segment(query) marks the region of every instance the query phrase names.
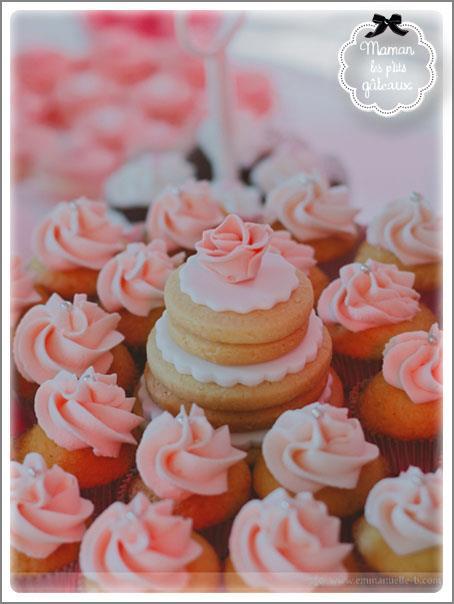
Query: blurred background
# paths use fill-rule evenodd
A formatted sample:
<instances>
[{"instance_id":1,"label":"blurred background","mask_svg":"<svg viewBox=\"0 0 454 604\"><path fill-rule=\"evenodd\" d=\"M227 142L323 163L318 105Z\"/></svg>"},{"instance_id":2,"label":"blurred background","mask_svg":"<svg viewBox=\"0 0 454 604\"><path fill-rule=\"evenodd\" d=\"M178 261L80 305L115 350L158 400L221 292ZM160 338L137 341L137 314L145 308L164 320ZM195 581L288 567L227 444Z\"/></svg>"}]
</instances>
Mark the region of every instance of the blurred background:
<instances>
[{"instance_id":1,"label":"blurred background","mask_svg":"<svg viewBox=\"0 0 454 604\"><path fill-rule=\"evenodd\" d=\"M203 63L181 50L173 32L173 14L156 12L42 12L18 11L12 19L12 131L14 248L23 255L28 256L29 233L37 217L58 200L80 195L100 196L105 179L128 159L146 150L180 149L187 152L197 144L198 131L206 110ZM360 220L365 223L380 205L415 190L423 193L434 206L441 207L442 64L437 60L438 81L421 106L409 113L386 119L357 109L337 82L339 49L356 25L373 17L363 11L279 12L251 11L229 49L239 125L238 145L245 167L267 149L270 128L300 138L317 151L330 156L351 187L352 203L361 209ZM442 24L439 14L409 10L402 19L417 23L441 56ZM194 19L202 29L216 23L216 15L200 12Z\"/></svg>"}]
</instances>

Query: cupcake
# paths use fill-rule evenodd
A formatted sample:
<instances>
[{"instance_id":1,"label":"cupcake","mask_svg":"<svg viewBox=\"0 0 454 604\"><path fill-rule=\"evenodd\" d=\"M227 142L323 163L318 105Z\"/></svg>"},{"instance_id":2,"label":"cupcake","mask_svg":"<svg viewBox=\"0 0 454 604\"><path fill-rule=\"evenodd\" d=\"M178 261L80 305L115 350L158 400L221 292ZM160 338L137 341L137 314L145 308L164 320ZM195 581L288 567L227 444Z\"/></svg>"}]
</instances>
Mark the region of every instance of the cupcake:
<instances>
[{"instance_id":1,"label":"cupcake","mask_svg":"<svg viewBox=\"0 0 454 604\"><path fill-rule=\"evenodd\" d=\"M375 483L387 475L386 463L379 455L379 450L377 446L366 441L361 425L357 419L348 418L348 410L317 402L298 410L287 411L278 418L263 440L262 453L258 459L254 469L253 482L255 492L262 498L279 487L283 487L293 494L305 491L313 493L315 499L323 501L331 515L342 517L351 516L362 510L368 493Z\"/></svg>"},{"instance_id":2,"label":"cupcake","mask_svg":"<svg viewBox=\"0 0 454 604\"><path fill-rule=\"evenodd\" d=\"M158 238L165 240L169 252L183 251L194 252L196 243L200 240L204 231L218 225L224 219L224 214L214 196L210 183L206 181L189 181L179 187L166 187L154 201L149 210L146 221L146 233L149 241Z\"/></svg>"},{"instance_id":3,"label":"cupcake","mask_svg":"<svg viewBox=\"0 0 454 604\"><path fill-rule=\"evenodd\" d=\"M108 177L104 185L104 197L109 205L125 214L128 219L135 222L145 220L148 208L166 186L179 186L194 176L194 170L190 163L185 159L183 154L175 151L158 153L145 153L131 159Z\"/></svg>"},{"instance_id":4,"label":"cupcake","mask_svg":"<svg viewBox=\"0 0 454 604\"><path fill-rule=\"evenodd\" d=\"M99 273L97 283L97 291L100 302L108 312L118 311L120 318L117 328L119 332L123 334L127 345L134 348L145 346L148 335L157 320L161 315L164 309L164 286L170 274L184 260L184 253L177 254L171 257L167 254L165 241L155 238L150 244L132 243L128 245L126 249L107 261Z\"/></svg>"},{"instance_id":5,"label":"cupcake","mask_svg":"<svg viewBox=\"0 0 454 604\"><path fill-rule=\"evenodd\" d=\"M310 492L303 492L291 498L283 488L275 490L262 500L252 500L241 509L234 521L229 542L230 556L227 561L224 578L227 591L308 592L331 585L340 586L347 578L346 559L350 553L353 545L340 542L340 520L328 514L326 507L322 502L315 500Z\"/></svg>"},{"instance_id":6,"label":"cupcake","mask_svg":"<svg viewBox=\"0 0 454 604\"><path fill-rule=\"evenodd\" d=\"M94 521L85 534L80 551L80 567L85 580L85 588L89 591L115 592L216 591L219 585L220 573L220 563L215 551L204 538L192 531L192 521L173 513L173 503L169 499L151 504L144 495L140 493L128 504L117 501L111 505Z\"/></svg>"},{"instance_id":7,"label":"cupcake","mask_svg":"<svg viewBox=\"0 0 454 604\"><path fill-rule=\"evenodd\" d=\"M201 529L216 525L233 517L249 497L250 489L250 471L244 460L246 454L232 446L229 430L226 426L214 429L207 420L202 409L193 404L189 414L182 408L177 418L166 411L148 424L137 449L136 462L139 475L131 481L126 495L130 499L138 492L144 492L151 501L168 498L175 501L175 513L192 519L194 528Z\"/></svg>"},{"instance_id":8,"label":"cupcake","mask_svg":"<svg viewBox=\"0 0 454 604\"><path fill-rule=\"evenodd\" d=\"M300 172L295 176L278 184L267 194L265 206L266 220L276 229L285 227L298 242L308 244L314 248L315 256L317 262L333 264L329 268L332 273L339 263L344 264L348 259L348 254L352 252L358 241L359 230L353 219L359 211L349 205L349 193L346 185L329 186L328 181L319 176Z\"/></svg>"},{"instance_id":9,"label":"cupcake","mask_svg":"<svg viewBox=\"0 0 454 604\"><path fill-rule=\"evenodd\" d=\"M41 301L41 297L34 287L32 274L24 268L22 259L18 256L11 256L11 289L10 312L10 318L11 326L14 328L24 313L31 307Z\"/></svg>"},{"instance_id":10,"label":"cupcake","mask_svg":"<svg viewBox=\"0 0 454 604\"><path fill-rule=\"evenodd\" d=\"M333 341L334 358L333 363L345 384L350 387L362 379L373 376L380 370L382 354L386 343L391 337L410 330L429 329L435 319L433 313L424 305L419 303L419 294L413 289L414 277L412 273L399 270L396 266L369 260L365 264L353 263L345 266L340 270L339 277L329 284L321 294L317 308L320 317L328 328Z\"/></svg>"},{"instance_id":11,"label":"cupcake","mask_svg":"<svg viewBox=\"0 0 454 604\"><path fill-rule=\"evenodd\" d=\"M442 555L442 470L424 474L419 468L411 467L397 477L385 479L376 484L368 496L363 517L358 520L354 528L355 546L370 571L393 574L401 574L411 582L417 573L441 573Z\"/></svg>"},{"instance_id":12,"label":"cupcake","mask_svg":"<svg viewBox=\"0 0 454 604\"><path fill-rule=\"evenodd\" d=\"M176 416L182 404L189 410L193 402L203 408L210 423L214 426L228 425L232 432L250 432L269 428L283 411L300 407L317 399L326 387L331 364L331 342L327 331L313 309L313 291L309 279L282 256L271 249L272 229L267 225L243 222L237 215L229 215L218 228L204 232L202 240L197 243L197 253L170 275L165 287L166 311L153 328L147 343L147 362L144 373L147 388L152 399L161 407Z\"/></svg>"},{"instance_id":13,"label":"cupcake","mask_svg":"<svg viewBox=\"0 0 454 604\"><path fill-rule=\"evenodd\" d=\"M309 245L299 243L292 239L291 234L285 230L278 230L273 233L271 240L271 249L281 254L284 258L309 277L313 288L314 296L314 303L316 304L322 291L329 284L329 278L316 264L315 253L313 248Z\"/></svg>"},{"instance_id":14,"label":"cupcake","mask_svg":"<svg viewBox=\"0 0 454 604\"><path fill-rule=\"evenodd\" d=\"M365 429L386 454L397 468L405 469L409 465L418 465L426 469L432 469L436 466L439 444L436 440L441 430L442 414L442 333L434 323L429 331L416 331L403 333L391 338L385 346L382 371L369 381L358 386L352 394L352 407Z\"/></svg>"},{"instance_id":15,"label":"cupcake","mask_svg":"<svg viewBox=\"0 0 454 604\"><path fill-rule=\"evenodd\" d=\"M107 484L123 476L133 466L136 441L133 433L143 420L142 416L134 414L135 398L126 397L124 390L118 386L116 376L96 373L91 366L80 378L66 371L61 371L53 378L43 383L36 392L34 405L37 423L20 437L13 445L15 459L22 460L30 450L40 453L48 463L54 462L77 478L81 488L89 488Z\"/></svg>"},{"instance_id":16,"label":"cupcake","mask_svg":"<svg viewBox=\"0 0 454 604\"><path fill-rule=\"evenodd\" d=\"M30 399L30 393L32 400L38 385L56 376L59 371L66 370L80 377L90 365L99 373L117 373L118 382L126 391L131 392L134 387L136 372L133 359L125 346L121 343L124 338L116 329L120 319L118 313L108 314L99 305L88 301L86 294L75 294L73 303L64 300L57 294L53 294L45 304L35 305L24 315L17 327L13 343L13 357L19 373L17 382L18 394Z\"/></svg>"},{"instance_id":17,"label":"cupcake","mask_svg":"<svg viewBox=\"0 0 454 604\"><path fill-rule=\"evenodd\" d=\"M356 261L363 262L370 258L381 262L393 264L402 270L413 272L415 276L414 288L420 292L430 291L440 287L442 278L441 262L442 256L442 218L437 217L427 201L419 193L413 193L407 198L394 201L384 207L367 228L366 240L358 250Z\"/></svg>"},{"instance_id":18,"label":"cupcake","mask_svg":"<svg viewBox=\"0 0 454 604\"><path fill-rule=\"evenodd\" d=\"M92 298L96 296L96 284L99 271L106 262L122 250L126 244L125 228L119 223L113 222L108 215L106 204L82 198L72 202L61 202L52 211L36 228L33 235L33 246L36 258L33 264L36 274L36 283L50 293L57 293L64 298L70 299L77 293L83 293Z\"/></svg>"},{"instance_id":19,"label":"cupcake","mask_svg":"<svg viewBox=\"0 0 454 604\"><path fill-rule=\"evenodd\" d=\"M11 462L11 572L15 575L23 575L27 573L52 573L70 564L78 558L80 543L85 532L87 523L93 511L93 502L81 497L77 479L57 465L47 466L43 458L37 453L32 452L25 456L23 463Z\"/></svg>"}]
</instances>

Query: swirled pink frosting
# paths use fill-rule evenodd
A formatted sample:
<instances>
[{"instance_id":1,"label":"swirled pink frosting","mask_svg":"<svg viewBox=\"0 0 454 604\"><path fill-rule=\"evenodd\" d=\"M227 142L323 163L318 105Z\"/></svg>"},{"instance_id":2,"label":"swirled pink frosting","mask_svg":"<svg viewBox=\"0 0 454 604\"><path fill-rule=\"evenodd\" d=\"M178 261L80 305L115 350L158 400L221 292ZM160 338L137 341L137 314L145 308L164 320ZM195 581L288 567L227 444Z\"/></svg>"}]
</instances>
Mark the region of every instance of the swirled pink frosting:
<instances>
[{"instance_id":1,"label":"swirled pink frosting","mask_svg":"<svg viewBox=\"0 0 454 604\"><path fill-rule=\"evenodd\" d=\"M226 492L228 488L227 474L230 467L245 457L245 453L232 447L229 430L226 425L215 430L206 418L202 409L193 403L189 414L182 408L176 418L166 411L147 426L136 453L136 464L143 482L160 497L181 500L194 494L207 495L214 495Z\"/></svg>"},{"instance_id":2,"label":"swirled pink frosting","mask_svg":"<svg viewBox=\"0 0 454 604\"><path fill-rule=\"evenodd\" d=\"M441 240L442 236L442 221L440 217L436 217L433 211L428 204L420 195L413 193L409 198L394 201L387 205L371 223L367 230L367 241L371 244L389 250L403 263L411 266L440 261L442 254Z\"/></svg>"},{"instance_id":3,"label":"swirled pink frosting","mask_svg":"<svg viewBox=\"0 0 454 604\"><path fill-rule=\"evenodd\" d=\"M319 177L301 173L279 184L267 195L266 204L266 215L269 222L279 221L298 241L307 241L329 237L334 234L342 235L355 235L357 231L354 218L358 211L349 205L349 193L347 187L341 185L330 187L327 181Z\"/></svg>"},{"instance_id":4,"label":"swirled pink frosting","mask_svg":"<svg viewBox=\"0 0 454 604\"><path fill-rule=\"evenodd\" d=\"M238 216L230 213L218 227L203 232L201 240L195 244L199 261L202 265L218 274L229 283L237 283L254 279L260 268L263 255L268 248L272 233L272 229L267 225L245 222Z\"/></svg>"},{"instance_id":5,"label":"swirled pink frosting","mask_svg":"<svg viewBox=\"0 0 454 604\"><path fill-rule=\"evenodd\" d=\"M165 240L170 252L179 248L191 250L195 249L195 243L201 239L203 231L216 226L223 220L224 215L212 193L211 185L206 181L189 181L178 188L172 187L165 188L152 205L149 211L146 222L146 229L149 239L160 238Z\"/></svg>"},{"instance_id":6,"label":"swirled pink frosting","mask_svg":"<svg viewBox=\"0 0 454 604\"><path fill-rule=\"evenodd\" d=\"M13 548L32 558L46 558L63 544L79 542L85 531L85 522L92 513L94 508L92 502L80 496L79 486L76 478L55 464L48 469L41 455L34 453L28 453L22 465L16 461L11 462L11 544Z\"/></svg>"},{"instance_id":7,"label":"swirled pink frosting","mask_svg":"<svg viewBox=\"0 0 454 604\"><path fill-rule=\"evenodd\" d=\"M397 477L383 479L374 486L368 496L365 507L365 517L368 523L375 527L389 547L398 555L406 555L442 544L442 470L425 474L419 468L410 466L407 471L403 472Z\"/></svg>"},{"instance_id":8,"label":"swirled pink frosting","mask_svg":"<svg viewBox=\"0 0 454 604\"><path fill-rule=\"evenodd\" d=\"M178 254L172 257L167 254L165 241L159 239L155 239L147 245L142 243L130 243L125 250L108 261L101 270L98 276L97 291L100 300L105 309L109 311L115 311L124 308L134 315L147 316L152 309L164 306L164 286L170 274L184 259L184 253Z\"/></svg>"},{"instance_id":9,"label":"swirled pink frosting","mask_svg":"<svg viewBox=\"0 0 454 604\"><path fill-rule=\"evenodd\" d=\"M184 589L190 578L186 567L201 555L201 546L192 539L192 521L179 516L172 515L173 503L170 499L151 504L144 494L139 493L127 504L117 501L109 506L92 524L88 529L81 544L80 557L80 568L85 577L99 585L104 591L130 591L137 592L160 591L178 591Z\"/></svg>"},{"instance_id":10,"label":"swirled pink frosting","mask_svg":"<svg viewBox=\"0 0 454 604\"><path fill-rule=\"evenodd\" d=\"M413 318L419 309L419 294L413 289L414 277L413 273L398 270L396 266L369 260L365 264L357 263L346 265L340 269L339 278L330 283L322 293L319 299L317 312L324 322L340 324L352 332L357 332L382 325L399 323Z\"/></svg>"},{"instance_id":11,"label":"swirled pink frosting","mask_svg":"<svg viewBox=\"0 0 454 604\"><path fill-rule=\"evenodd\" d=\"M91 365L97 373L106 373L110 368L113 358L111 349L120 343L125 337L116 330L120 317L117 313L107 314L98 304L87 301L86 294L75 294L73 303L64 300L57 294L53 294L46 303L34 306L25 314L18 325L13 344L13 353L16 366L26 380L40 384L52 378L61 370L66 370L79 376Z\"/></svg>"},{"instance_id":12,"label":"swirled pink frosting","mask_svg":"<svg viewBox=\"0 0 454 604\"><path fill-rule=\"evenodd\" d=\"M124 389L117 385L117 378L116 374L106 375L95 373L91 366L80 378L66 371L61 371L53 378L43 383L36 393L34 406L38 423L50 439L60 446L70 451L92 447L94 455L108 457L118 457L122 443L137 444L132 432L144 419L131 412L136 399L126 397Z\"/></svg>"},{"instance_id":13,"label":"swirled pink frosting","mask_svg":"<svg viewBox=\"0 0 454 604\"><path fill-rule=\"evenodd\" d=\"M317 502L309 492L302 492L291 498L284 489L278 488L262 500L252 500L245 504L234 520L229 541L230 557L236 571L249 586L274 592L285 591L311 591L317 588L319 582L335 578L338 585L347 577L342 561L352 548L351 544L340 543L340 519L328 515L326 506L322 502Z\"/></svg>"},{"instance_id":14,"label":"swirled pink frosting","mask_svg":"<svg viewBox=\"0 0 454 604\"><path fill-rule=\"evenodd\" d=\"M82 198L75 201L59 203L55 208L41 223L36 229L33 236L33 244L36 255L45 266L54 269L63 271L81 267L97 270L101 269L107 261L124 248L125 242L124 227L110 220L107 213L108 208L105 203L92 201Z\"/></svg>"},{"instance_id":15,"label":"swirled pink frosting","mask_svg":"<svg viewBox=\"0 0 454 604\"><path fill-rule=\"evenodd\" d=\"M289 262L299 270L306 274L317 264L314 256L314 249L309 245L299 243L293 240L290 233L285 230L273 231L270 243L270 250L280 254Z\"/></svg>"},{"instance_id":16,"label":"swirled pink frosting","mask_svg":"<svg viewBox=\"0 0 454 604\"><path fill-rule=\"evenodd\" d=\"M300 409L287 411L279 417L264 438L262 450L267 467L278 482L284 487L295 493L302 491L315 492L326 486L347 489L356 488L360 473L364 465L378 457L379 451L376 445L366 442L360 423L356 418L348 418L348 409L315 402Z\"/></svg>"},{"instance_id":17,"label":"swirled pink frosting","mask_svg":"<svg viewBox=\"0 0 454 604\"><path fill-rule=\"evenodd\" d=\"M429 332L421 331L409 332L397 335L389 340L384 349L383 374L385 381L389 384L404 391L414 403L424 403L436 400L441 398L443 389L442 384L442 332L435 323Z\"/></svg>"},{"instance_id":18,"label":"swirled pink frosting","mask_svg":"<svg viewBox=\"0 0 454 604\"><path fill-rule=\"evenodd\" d=\"M33 280L31 276L25 269L23 265L22 260L19 256L11 256L11 263L11 325L15 325L24 310L40 301L40 296L33 287Z\"/></svg>"}]
</instances>

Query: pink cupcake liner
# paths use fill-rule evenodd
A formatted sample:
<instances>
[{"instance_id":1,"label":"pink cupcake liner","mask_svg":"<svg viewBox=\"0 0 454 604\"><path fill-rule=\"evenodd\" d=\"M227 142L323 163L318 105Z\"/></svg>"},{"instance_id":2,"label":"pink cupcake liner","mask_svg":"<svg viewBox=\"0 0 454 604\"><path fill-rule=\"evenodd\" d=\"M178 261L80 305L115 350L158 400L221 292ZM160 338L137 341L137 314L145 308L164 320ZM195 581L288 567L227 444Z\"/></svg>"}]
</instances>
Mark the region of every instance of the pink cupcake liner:
<instances>
[{"instance_id":1,"label":"pink cupcake liner","mask_svg":"<svg viewBox=\"0 0 454 604\"><path fill-rule=\"evenodd\" d=\"M53 573L23 573L11 575L11 586L15 591L24 593L33 592L46 592L50 593L59 592L79 592L80 572L78 561L76 560Z\"/></svg>"},{"instance_id":2,"label":"pink cupcake liner","mask_svg":"<svg viewBox=\"0 0 454 604\"><path fill-rule=\"evenodd\" d=\"M396 475L405 470L411 465L420 467L425 472L433 472L439 467L441 450L441 438L420 439L410 440L401 440L385 435L370 431L363 427L366 439L379 447L381 453L389 463L391 474ZM349 399L349 408L352 415L358 418L358 407L360 395L368 380L364 380L352 389Z\"/></svg>"},{"instance_id":3,"label":"pink cupcake liner","mask_svg":"<svg viewBox=\"0 0 454 604\"><path fill-rule=\"evenodd\" d=\"M382 359L377 359L368 360L366 359L356 359L345 355L334 353L332 360L332 366L338 374L344 386L344 391L347 400L352 388L361 381L374 377L382 369Z\"/></svg>"},{"instance_id":4,"label":"pink cupcake liner","mask_svg":"<svg viewBox=\"0 0 454 604\"><path fill-rule=\"evenodd\" d=\"M112 503L116 500L116 495L119 483L121 482L122 478L107 484L91 488L81 489L81 496L92 501L94 505L94 513L93 517L95 518L107 508Z\"/></svg>"}]
</instances>

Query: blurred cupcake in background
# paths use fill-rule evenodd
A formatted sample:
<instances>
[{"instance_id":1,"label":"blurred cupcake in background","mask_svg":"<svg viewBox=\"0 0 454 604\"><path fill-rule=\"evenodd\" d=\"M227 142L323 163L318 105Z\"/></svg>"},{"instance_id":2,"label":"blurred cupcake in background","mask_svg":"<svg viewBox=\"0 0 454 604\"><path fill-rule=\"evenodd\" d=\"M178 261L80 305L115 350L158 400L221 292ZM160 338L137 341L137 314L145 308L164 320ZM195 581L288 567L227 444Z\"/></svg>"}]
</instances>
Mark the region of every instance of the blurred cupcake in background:
<instances>
[{"instance_id":1,"label":"blurred cupcake in background","mask_svg":"<svg viewBox=\"0 0 454 604\"><path fill-rule=\"evenodd\" d=\"M54 377L42 383L36 393L34 405L37 423L18 438L13 445L13 457L21 462L30 452L39 453L48 464L56 463L64 470L76 476L80 487L84 489L106 485L126 474L134 463L136 440L134 436L135 430L143 420L142 416L135 413L135 399L127 397L123 388L117 385L117 376L97 373L90 366L81 377L66 371L61 371Z\"/></svg>"},{"instance_id":2,"label":"blurred cupcake in background","mask_svg":"<svg viewBox=\"0 0 454 604\"><path fill-rule=\"evenodd\" d=\"M411 467L397 477L385 479L376 484L368 496L364 516L354 525L354 539L356 548L367 567L367 572L379 572L395 576L403 575L408 582L417 581L418 573L441 573L442 569L442 470L425 474L419 468Z\"/></svg>"},{"instance_id":3,"label":"blurred cupcake in background","mask_svg":"<svg viewBox=\"0 0 454 604\"><path fill-rule=\"evenodd\" d=\"M398 270L396 266L369 260L365 263L351 263L340 269L339 277L327 286L320 296L317 309L320 317L330 332L333 343L333 365L348 388L365 378L372 377L380 370L382 354L386 344L391 337L412 330L429 329L435 320L433 313L425 306L419 302L420 295L413 289L414 277L412 273Z\"/></svg>"},{"instance_id":4,"label":"blurred cupcake in background","mask_svg":"<svg viewBox=\"0 0 454 604\"><path fill-rule=\"evenodd\" d=\"M313 246L316 259L331 275L337 271L339 266L346 263L359 240L359 230L354 220L358 211L350 205L348 188L343 185L330 187L325 179L317 175L300 172L299 174L279 183L267 194L265 206L266 219L275 229L286 228L296 241Z\"/></svg>"},{"instance_id":5,"label":"blurred cupcake in background","mask_svg":"<svg viewBox=\"0 0 454 604\"><path fill-rule=\"evenodd\" d=\"M105 182L103 196L110 206L120 211L130 220L134 222L145 220L148 209L164 188L170 185L177 186L182 184L194 176L194 168L181 152L167 152L157 153L150 152L142 154L128 161L110 175Z\"/></svg>"},{"instance_id":6,"label":"blurred cupcake in background","mask_svg":"<svg viewBox=\"0 0 454 604\"><path fill-rule=\"evenodd\" d=\"M16 329L13 344L13 358L18 371L16 382L19 396L32 402L38 385L56 376L59 371L65 370L80 376L92 365L97 373L117 373L118 383L128 392L132 392L135 386L136 372L134 362L129 352L122 342L125 337L116 330L120 317L117 313L109 314L96 304L88 301L86 294L75 294L73 302L64 300L57 294L53 294L45 304L36 304L23 316Z\"/></svg>"},{"instance_id":7,"label":"blurred cupcake in background","mask_svg":"<svg viewBox=\"0 0 454 604\"><path fill-rule=\"evenodd\" d=\"M23 463L11 462L11 570L13 583L30 573L34 577L39 573L50 573L61 569L78 559L80 544L94 507L91 501L80 496L79 486L76 477L54 464L48 467L40 454L32 452L25 456Z\"/></svg>"},{"instance_id":8,"label":"blurred cupcake in background","mask_svg":"<svg viewBox=\"0 0 454 604\"><path fill-rule=\"evenodd\" d=\"M126 249L109 260L100 271L97 282L97 293L102 306L109 312L118 311L120 318L117 328L125 337L125 344L133 348L144 348L150 332L155 323L164 310L164 287L168 277L172 271L184 261L184 253L180 253L173 256L167 254L165 241L158 239L154 239L150 244L138 243L129 244Z\"/></svg>"},{"instance_id":9,"label":"blurred cupcake in background","mask_svg":"<svg viewBox=\"0 0 454 604\"><path fill-rule=\"evenodd\" d=\"M203 232L220 224L225 216L219 202L216 198L211 184L206 181L188 181L178 187L166 187L154 201L148 212L145 226L147 238L151 241L156 238L163 239L166 243L169 252L184 251L191 253L195 252L195 245L202 237Z\"/></svg>"},{"instance_id":10,"label":"blurred cupcake in background","mask_svg":"<svg viewBox=\"0 0 454 604\"><path fill-rule=\"evenodd\" d=\"M280 416L264 437L261 453L254 468L253 483L255 492L262 498L279 487L283 487L293 494L305 491L313 493L315 499L324 502L331 516L348 517L362 510L368 493L374 484L388 474L386 462L380 455L378 447L374 444L367 442L358 419L348 417L348 409L316 402L297 410L287 411Z\"/></svg>"},{"instance_id":11,"label":"blurred cupcake in background","mask_svg":"<svg viewBox=\"0 0 454 604\"><path fill-rule=\"evenodd\" d=\"M435 323L428 331L413 331L400 334L390 339L384 349L382 370L369 381L357 385L351 395L350 405L354 413L360 420L370 439L378 444L393 466L393 470L405 469L410 465L417 465L427 470L431 470L437 466L440 444L436 439L440 436L442 421L442 333Z\"/></svg>"},{"instance_id":12,"label":"blurred cupcake in background","mask_svg":"<svg viewBox=\"0 0 454 604\"><path fill-rule=\"evenodd\" d=\"M33 234L33 245L35 256L31 266L36 274L36 283L50 293L57 293L64 298L70 299L77 293L84 293L91 298L96 297L96 284L99 271L109 260L126 246L126 232L123 225L112 220L105 203L82 198L69 202L61 202L38 224Z\"/></svg>"},{"instance_id":13,"label":"blurred cupcake in background","mask_svg":"<svg viewBox=\"0 0 454 604\"><path fill-rule=\"evenodd\" d=\"M11 315L10 319L11 325L14 328L21 317L29 308L41 301L41 295L35 290L32 274L24 268L23 260L17 255L11 256L11 290L10 311Z\"/></svg>"}]
</instances>

